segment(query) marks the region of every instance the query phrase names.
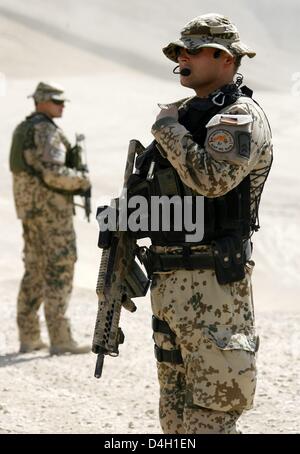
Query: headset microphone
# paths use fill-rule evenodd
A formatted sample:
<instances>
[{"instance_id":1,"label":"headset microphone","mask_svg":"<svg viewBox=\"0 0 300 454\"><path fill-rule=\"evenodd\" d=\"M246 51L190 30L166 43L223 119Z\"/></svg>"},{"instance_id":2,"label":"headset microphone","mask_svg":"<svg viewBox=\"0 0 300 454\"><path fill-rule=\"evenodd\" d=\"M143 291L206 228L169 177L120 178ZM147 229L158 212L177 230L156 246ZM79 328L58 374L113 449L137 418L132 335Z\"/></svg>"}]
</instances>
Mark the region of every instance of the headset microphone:
<instances>
[{"instance_id":1,"label":"headset microphone","mask_svg":"<svg viewBox=\"0 0 300 454\"><path fill-rule=\"evenodd\" d=\"M191 74L191 70L188 68L183 68L180 72L181 75L184 76L189 76Z\"/></svg>"},{"instance_id":2,"label":"headset microphone","mask_svg":"<svg viewBox=\"0 0 300 454\"><path fill-rule=\"evenodd\" d=\"M177 70L179 67L179 65L177 66L173 69L173 73L175 74L179 74L183 76L189 76L191 74L191 70L188 68L183 68L182 70L178 71Z\"/></svg>"}]
</instances>

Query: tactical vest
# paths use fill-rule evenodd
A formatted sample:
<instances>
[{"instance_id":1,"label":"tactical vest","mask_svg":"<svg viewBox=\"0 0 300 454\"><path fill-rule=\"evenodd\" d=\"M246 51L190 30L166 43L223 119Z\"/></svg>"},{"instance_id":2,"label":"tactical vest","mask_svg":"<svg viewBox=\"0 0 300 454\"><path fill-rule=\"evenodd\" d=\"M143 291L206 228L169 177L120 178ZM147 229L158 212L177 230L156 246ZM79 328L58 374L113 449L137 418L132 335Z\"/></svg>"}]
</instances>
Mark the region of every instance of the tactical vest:
<instances>
[{"instance_id":1,"label":"tactical vest","mask_svg":"<svg viewBox=\"0 0 300 454\"><path fill-rule=\"evenodd\" d=\"M42 113L36 112L26 117L26 119L17 126L13 134L12 142L10 152L10 169L12 173L26 172L30 174L34 175L35 173L34 169L26 163L24 156L24 150L29 149L35 148L34 135L34 126L39 123L46 121L53 123L55 125L49 117Z\"/></svg>"},{"instance_id":2,"label":"tactical vest","mask_svg":"<svg viewBox=\"0 0 300 454\"><path fill-rule=\"evenodd\" d=\"M210 244L214 240L229 236L233 236L242 239L248 239L255 228L251 219L250 200L250 176L248 175L239 185L223 196L212 198L204 197L204 237L201 242L194 242L189 245ZM176 171L167 159L163 158L157 147L158 143L154 141L136 160L136 171L131 176L128 182L128 198L136 195L140 195L146 198L150 207L151 196L159 196L166 195L170 197L178 194L181 198L188 195L192 196L193 206L192 212L195 213L195 198L197 194L184 184ZM192 135L194 141L203 148L207 132L206 125L209 120L222 109L232 104L241 96L251 96L253 92L246 87L238 88L234 83L220 89L220 99L213 98L203 99L195 97L179 110L179 121ZM149 237L153 245L170 246L185 246L190 244L185 241L187 232L183 229L179 232L175 231L171 221L171 230L166 232L160 227L158 232L150 231L146 232L140 231L135 233L137 238ZM151 165L154 169L153 174L149 179L149 172L151 172ZM150 209L148 215L150 220L151 216Z\"/></svg>"}]
</instances>

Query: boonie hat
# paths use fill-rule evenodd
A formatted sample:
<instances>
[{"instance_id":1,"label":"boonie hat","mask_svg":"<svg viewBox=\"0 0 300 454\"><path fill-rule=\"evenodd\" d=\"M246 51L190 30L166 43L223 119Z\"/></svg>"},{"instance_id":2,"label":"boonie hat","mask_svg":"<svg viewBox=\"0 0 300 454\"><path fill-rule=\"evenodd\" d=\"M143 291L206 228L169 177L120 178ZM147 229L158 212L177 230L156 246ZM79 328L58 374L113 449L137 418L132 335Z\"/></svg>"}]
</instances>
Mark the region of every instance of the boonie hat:
<instances>
[{"instance_id":1,"label":"boonie hat","mask_svg":"<svg viewBox=\"0 0 300 454\"><path fill-rule=\"evenodd\" d=\"M204 47L210 47L220 49L227 52L232 56L247 56L252 58L257 54L243 43L242 43L236 26L225 16L216 13L212 13L199 16L193 19L185 25L181 31L181 37L177 40L164 47L163 51L166 56L173 61L177 63L177 48L179 47L196 50Z\"/></svg>"},{"instance_id":2,"label":"boonie hat","mask_svg":"<svg viewBox=\"0 0 300 454\"><path fill-rule=\"evenodd\" d=\"M67 101L69 100L65 98L64 93L64 89L60 85L49 83L44 82L40 82L37 86L34 93L28 96L29 99L29 97L33 97L36 102L42 102L51 100L62 101Z\"/></svg>"}]
</instances>

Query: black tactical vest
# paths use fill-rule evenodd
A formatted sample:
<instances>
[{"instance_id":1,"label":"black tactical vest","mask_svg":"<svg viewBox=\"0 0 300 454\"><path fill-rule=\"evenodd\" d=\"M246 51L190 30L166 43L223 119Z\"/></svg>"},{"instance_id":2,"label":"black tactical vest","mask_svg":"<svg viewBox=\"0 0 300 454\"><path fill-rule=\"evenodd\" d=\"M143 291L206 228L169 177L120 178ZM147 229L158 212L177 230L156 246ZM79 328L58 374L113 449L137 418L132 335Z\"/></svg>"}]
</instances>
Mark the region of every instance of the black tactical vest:
<instances>
[{"instance_id":1,"label":"black tactical vest","mask_svg":"<svg viewBox=\"0 0 300 454\"><path fill-rule=\"evenodd\" d=\"M191 243L192 245L209 244L214 240L228 236L234 236L241 239L248 239L254 227L251 223L250 206L250 176L247 176L240 184L224 196L213 198L204 197L204 237L202 241L197 243ZM130 178L128 182L128 198L135 195L143 195L148 201L149 208L151 196L159 196L166 195L170 197L176 195L182 197L190 195L194 205L196 194L182 182L178 174L167 159L163 158L158 150L156 140L136 158L136 171ZM195 97L179 110L179 121L192 135L194 141L203 148L207 132L206 125L212 117L225 107L231 105L241 96L251 96L253 92L245 87L239 89L234 83L221 88L219 95L205 99ZM146 232L140 231L135 233L137 238L149 237L153 245L172 246L188 245L185 239L187 232L183 229L179 232L174 231L174 226L171 221L171 231L165 232L160 228L157 232L150 231ZM149 179L150 166L154 167L153 174ZM148 215L151 219L150 209Z\"/></svg>"},{"instance_id":2,"label":"black tactical vest","mask_svg":"<svg viewBox=\"0 0 300 454\"><path fill-rule=\"evenodd\" d=\"M35 171L26 163L24 156L24 150L29 149L35 148L34 137L34 126L41 122L47 121L52 123L56 126L54 122L46 115L42 113L38 112L34 112L34 113L26 117L26 119L17 126L13 134L12 142L10 152L10 169L12 173L26 172L34 175Z\"/></svg>"}]
</instances>

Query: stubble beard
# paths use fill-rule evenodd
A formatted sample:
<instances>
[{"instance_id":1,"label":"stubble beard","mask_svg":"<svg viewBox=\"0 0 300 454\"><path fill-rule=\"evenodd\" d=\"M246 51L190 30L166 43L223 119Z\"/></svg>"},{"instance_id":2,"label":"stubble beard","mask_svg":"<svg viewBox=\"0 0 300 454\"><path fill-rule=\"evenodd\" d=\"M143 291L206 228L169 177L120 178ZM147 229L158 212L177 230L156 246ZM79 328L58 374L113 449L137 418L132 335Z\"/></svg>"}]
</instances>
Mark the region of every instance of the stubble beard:
<instances>
[{"instance_id":1,"label":"stubble beard","mask_svg":"<svg viewBox=\"0 0 300 454\"><path fill-rule=\"evenodd\" d=\"M182 77L180 81L182 86L195 90L203 89L209 86L214 82L213 78L208 78L210 77L199 79L193 78L192 75L187 77Z\"/></svg>"}]
</instances>

